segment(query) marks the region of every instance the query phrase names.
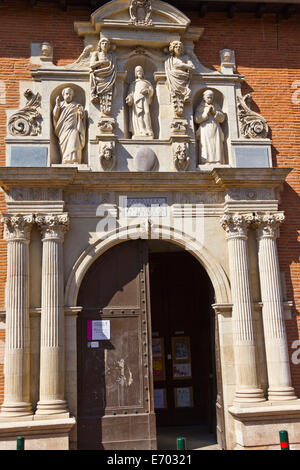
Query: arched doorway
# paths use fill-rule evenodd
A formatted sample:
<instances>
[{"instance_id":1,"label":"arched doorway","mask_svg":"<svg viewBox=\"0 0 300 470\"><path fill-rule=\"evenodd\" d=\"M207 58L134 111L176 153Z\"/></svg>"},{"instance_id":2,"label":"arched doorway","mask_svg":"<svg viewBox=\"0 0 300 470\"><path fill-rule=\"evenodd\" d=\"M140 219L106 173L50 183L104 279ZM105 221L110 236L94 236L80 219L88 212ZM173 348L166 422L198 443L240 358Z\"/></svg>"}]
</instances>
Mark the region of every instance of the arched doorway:
<instances>
[{"instance_id":1,"label":"arched doorway","mask_svg":"<svg viewBox=\"0 0 300 470\"><path fill-rule=\"evenodd\" d=\"M216 384L214 363L214 316L211 310L213 300L211 283L201 264L190 254L170 243L159 241L133 240L116 245L99 257L86 272L79 291L78 304L84 308L78 318L77 338L78 342L78 449L156 449L156 425L168 426L200 425L206 427L207 431L214 432L216 427L215 418Z\"/></svg>"}]
</instances>

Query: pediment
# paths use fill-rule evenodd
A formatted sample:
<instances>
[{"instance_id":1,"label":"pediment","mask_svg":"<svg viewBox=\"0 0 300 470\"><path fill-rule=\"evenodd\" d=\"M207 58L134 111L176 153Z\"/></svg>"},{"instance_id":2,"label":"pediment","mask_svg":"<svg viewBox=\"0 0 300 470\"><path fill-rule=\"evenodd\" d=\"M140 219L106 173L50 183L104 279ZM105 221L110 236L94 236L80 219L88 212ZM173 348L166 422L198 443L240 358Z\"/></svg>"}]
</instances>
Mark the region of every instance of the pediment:
<instances>
[{"instance_id":1,"label":"pediment","mask_svg":"<svg viewBox=\"0 0 300 470\"><path fill-rule=\"evenodd\" d=\"M168 35L175 37L181 37L186 33L190 23L190 19L176 8L168 3L157 0L148 1L144 0L137 0L141 4L147 2L151 9L151 12L149 16L150 20L147 24L132 22L132 0L114 0L102 6L93 13L89 22L75 22L74 27L79 36L85 37L87 41L93 37L97 37L101 34L113 39L116 44L120 41L126 40L136 44L137 36L142 36L144 44L153 40L153 34L157 33L160 38L159 45L167 44L169 41ZM143 12L143 9L137 5L135 11ZM197 36L200 37L203 28L199 29Z\"/></svg>"}]
</instances>

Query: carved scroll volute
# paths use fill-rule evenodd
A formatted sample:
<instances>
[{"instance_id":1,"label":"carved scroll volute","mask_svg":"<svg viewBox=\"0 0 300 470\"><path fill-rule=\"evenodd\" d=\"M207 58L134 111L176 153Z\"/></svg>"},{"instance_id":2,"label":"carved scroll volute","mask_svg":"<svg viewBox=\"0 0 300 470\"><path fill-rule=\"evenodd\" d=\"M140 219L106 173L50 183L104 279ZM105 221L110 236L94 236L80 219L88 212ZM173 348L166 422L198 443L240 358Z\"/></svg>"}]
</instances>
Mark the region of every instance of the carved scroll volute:
<instances>
[{"instance_id":1,"label":"carved scroll volute","mask_svg":"<svg viewBox=\"0 0 300 470\"><path fill-rule=\"evenodd\" d=\"M34 94L31 90L27 89L24 94L27 100L26 106L16 113L11 116L8 123L8 129L10 134L14 136L29 136L27 135L35 136L41 133L41 125L39 121L41 118L41 114L36 110L41 104L41 95L38 93Z\"/></svg>"},{"instance_id":2,"label":"carved scroll volute","mask_svg":"<svg viewBox=\"0 0 300 470\"><path fill-rule=\"evenodd\" d=\"M245 138L266 138L268 133L269 129L268 125L266 121L260 114L256 113L250 109L247 103L251 102L252 98L250 94L248 94L243 97L237 97L237 107L241 133Z\"/></svg>"}]
</instances>

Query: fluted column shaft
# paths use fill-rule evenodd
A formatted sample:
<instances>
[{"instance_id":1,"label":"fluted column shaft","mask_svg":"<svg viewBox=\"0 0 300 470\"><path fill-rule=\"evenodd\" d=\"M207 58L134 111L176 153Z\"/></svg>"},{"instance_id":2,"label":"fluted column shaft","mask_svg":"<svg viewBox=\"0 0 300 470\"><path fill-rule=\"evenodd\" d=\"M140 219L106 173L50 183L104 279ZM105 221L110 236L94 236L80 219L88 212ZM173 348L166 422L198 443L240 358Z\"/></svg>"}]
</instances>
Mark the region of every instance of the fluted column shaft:
<instances>
[{"instance_id":1,"label":"fluted column shaft","mask_svg":"<svg viewBox=\"0 0 300 470\"><path fill-rule=\"evenodd\" d=\"M63 275L63 244L64 234L68 228L68 217L66 213L59 215L55 215L37 216L36 220L42 232L43 253L42 266L42 295L41 318L41 340L40 363L40 397L37 407L36 415L48 415L66 413L68 412L67 405L64 395L65 391L64 362L65 364L64 351L64 298Z\"/></svg>"},{"instance_id":2,"label":"fluted column shaft","mask_svg":"<svg viewBox=\"0 0 300 470\"><path fill-rule=\"evenodd\" d=\"M284 219L283 213L257 215L255 219L257 229L259 270L261 291L263 323L269 387L268 392L269 400L291 400L296 398L294 389L291 384L291 380L288 350L286 332L283 314L282 294L280 273L276 239L278 235L278 229L279 225Z\"/></svg>"},{"instance_id":3,"label":"fluted column shaft","mask_svg":"<svg viewBox=\"0 0 300 470\"><path fill-rule=\"evenodd\" d=\"M8 243L7 250L7 272L6 295L6 332L4 373L5 377L4 396L4 400L1 411L1 417L6 418L12 417L12 418L32 415L32 409L30 401L30 335L29 312L29 253L30 233L33 222L33 215L18 215L12 216L5 214L2 219L4 226L4 235Z\"/></svg>"},{"instance_id":4,"label":"fluted column shaft","mask_svg":"<svg viewBox=\"0 0 300 470\"><path fill-rule=\"evenodd\" d=\"M248 225L252 222L253 216L245 214L241 215L237 214L231 215L226 214L222 219L222 225L226 232L228 244L231 287L233 307L232 316L236 381L235 402L259 402L265 400L263 390L259 387L257 370L255 340L253 321L253 306L250 285L248 253L247 238L247 233Z\"/></svg>"}]
</instances>

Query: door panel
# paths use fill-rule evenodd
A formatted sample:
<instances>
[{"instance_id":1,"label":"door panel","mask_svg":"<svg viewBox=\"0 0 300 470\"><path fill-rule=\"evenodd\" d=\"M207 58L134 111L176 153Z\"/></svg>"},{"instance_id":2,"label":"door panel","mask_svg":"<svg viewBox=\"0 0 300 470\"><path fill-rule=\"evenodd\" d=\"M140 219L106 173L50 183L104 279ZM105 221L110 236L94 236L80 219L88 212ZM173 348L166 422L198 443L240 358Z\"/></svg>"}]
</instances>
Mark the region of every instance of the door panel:
<instances>
[{"instance_id":1,"label":"door panel","mask_svg":"<svg viewBox=\"0 0 300 470\"><path fill-rule=\"evenodd\" d=\"M79 293L78 304L84 308L78 318L78 449L149 449L156 447L155 418L152 402L151 357L149 350L151 339L147 291L147 276L148 264L146 243L140 239L120 244L109 250L92 265L84 279ZM100 320L109 322L110 334L107 339L94 339L92 327Z\"/></svg>"}]
</instances>

